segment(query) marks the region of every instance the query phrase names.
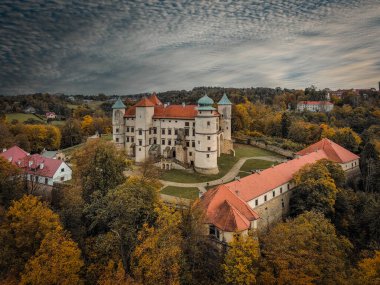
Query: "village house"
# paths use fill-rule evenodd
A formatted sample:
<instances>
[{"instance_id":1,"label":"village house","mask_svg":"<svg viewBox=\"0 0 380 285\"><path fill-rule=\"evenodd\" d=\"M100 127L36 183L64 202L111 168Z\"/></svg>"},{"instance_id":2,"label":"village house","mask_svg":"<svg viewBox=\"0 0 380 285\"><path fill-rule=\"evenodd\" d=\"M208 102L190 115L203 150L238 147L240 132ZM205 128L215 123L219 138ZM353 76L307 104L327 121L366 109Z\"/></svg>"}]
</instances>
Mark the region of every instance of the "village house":
<instances>
[{"instance_id":1,"label":"village house","mask_svg":"<svg viewBox=\"0 0 380 285\"><path fill-rule=\"evenodd\" d=\"M45 115L47 119L55 119L56 118L56 114L53 112L47 112Z\"/></svg>"},{"instance_id":2,"label":"village house","mask_svg":"<svg viewBox=\"0 0 380 285\"><path fill-rule=\"evenodd\" d=\"M250 230L261 230L266 229L272 224L279 221L288 214L291 191L295 186L292 180L295 173L307 164L312 164L322 159L326 159L338 163L348 176L359 173L359 156L354 154L328 139L322 139L322 140L297 153L297 157L295 159L285 162L262 171L222 185L208 191L201 197L200 204L205 211L206 226L209 233L222 242L231 242L234 233L239 233L246 236Z\"/></svg>"},{"instance_id":3,"label":"village house","mask_svg":"<svg viewBox=\"0 0 380 285\"><path fill-rule=\"evenodd\" d=\"M9 149L4 149L0 155L7 160L18 167L23 170L29 187L34 193L33 194L41 195L47 198L51 198L51 192L55 183L61 183L72 179L72 170L64 161L47 157L37 154L31 155L17 146L14 146Z\"/></svg>"},{"instance_id":4,"label":"village house","mask_svg":"<svg viewBox=\"0 0 380 285\"><path fill-rule=\"evenodd\" d=\"M127 109L119 98L113 106L113 141L120 148L125 149L128 155L134 158L137 163L142 162L149 158L160 160L161 168L166 169L177 167L192 167L198 172L206 174L214 174L218 173L217 159L221 153L230 153L233 149L231 137L231 111L232 105L225 93L217 104L217 108L213 107L214 101L206 95L198 100L198 105L177 105L163 104L154 93L148 98L144 97L133 106Z\"/></svg>"},{"instance_id":5,"label":"village house","mask_svg":"<svg viewBox=\"0 0 380 285\"><path fill-rule=\"evenodd\" d=\"M330 112L333 110L334 104L328 101L301 101L297 103L297 111L301 111L322 112Z\"/></svg>"}]
</instances>

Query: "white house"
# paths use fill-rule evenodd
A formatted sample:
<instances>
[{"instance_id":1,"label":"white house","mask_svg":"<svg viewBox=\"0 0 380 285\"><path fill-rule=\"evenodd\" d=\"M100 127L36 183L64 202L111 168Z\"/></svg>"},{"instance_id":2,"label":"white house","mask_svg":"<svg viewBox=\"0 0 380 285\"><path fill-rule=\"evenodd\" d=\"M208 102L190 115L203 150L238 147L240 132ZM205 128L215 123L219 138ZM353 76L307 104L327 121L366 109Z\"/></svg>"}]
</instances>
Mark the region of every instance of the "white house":
<instances>
[{"instance_id":1,"label":"white house","mask_svg":"<svg viewBox=\"0 0 380 285\"><path fill-rule=\"evenodd\" d=\"M213 108L214 101L206 95L199 100L197 105L177 105L163 104L154 93L149 98L145 97L133 106L127 109L119 98L113 106L113 140L118 147L125 149L128 155L135 158L136 162L142 162L151 157L156 158L161 158L162 168L169 169L177 164L187 167L192 167L199 172L209 174L218 173L217 159L221 153L229 153L233 146L231 138L231 103L225 93L217 105L217 109Z\"/></svg>"},{"instance_id":2,"label":"white house","mask_svg":"<svg viewBox=\"0 0 380 285\"><path fill-rule=\"evenodd\" d=\"M259 173L252 174L238 180L230 182L207 191L201 198L200 204L205 211L205 220L210 234L222 242L231 242L234 233L247 234L249 230L259 230L266 229L269 225L280 220L288 214L291 191L295 186L292 180L295 173L305 165L314 163L322 159L327 159L339 164L346 173L348 175L359 172L359 157L328 139L324 139L297 153L298 157L292 160L285 162L264 170Z\"/></svg>"},{"instance_id":3,"label":"white house","mask_svg":"<svg viewBox=\"0 0 380 285\"><path fill-rule=\"evenodd\" d=\"M333 110L334 104L328 101L301 101L297 103L297 111L302 111L321 112L330 112Z\"/></svg>"}]
</instances>

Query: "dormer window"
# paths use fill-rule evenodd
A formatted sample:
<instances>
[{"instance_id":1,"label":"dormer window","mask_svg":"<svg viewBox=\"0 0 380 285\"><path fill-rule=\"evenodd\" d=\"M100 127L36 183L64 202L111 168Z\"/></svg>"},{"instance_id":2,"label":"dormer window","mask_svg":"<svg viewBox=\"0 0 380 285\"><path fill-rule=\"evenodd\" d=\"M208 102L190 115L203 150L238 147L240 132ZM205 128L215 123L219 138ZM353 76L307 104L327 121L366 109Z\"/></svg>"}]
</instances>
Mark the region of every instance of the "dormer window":
<instances>
[{"instance_id":1,"label":"dormer window","mask_svg":"<svg viewBox=\"0 0 380 285\"><path fill-rule=\"evenodd\" d=\"M64 168L61 168L61 172L64 172Z\"/></svg>"}]
</instances>

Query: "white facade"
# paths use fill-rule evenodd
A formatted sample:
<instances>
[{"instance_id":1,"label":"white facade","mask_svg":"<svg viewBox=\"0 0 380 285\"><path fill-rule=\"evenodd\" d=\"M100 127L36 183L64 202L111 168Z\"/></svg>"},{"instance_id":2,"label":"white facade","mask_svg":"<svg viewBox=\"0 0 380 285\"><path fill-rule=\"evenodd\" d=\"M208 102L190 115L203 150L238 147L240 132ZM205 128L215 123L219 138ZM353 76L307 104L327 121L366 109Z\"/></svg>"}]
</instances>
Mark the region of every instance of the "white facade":
<instances>
[{"instance_id":1,"label":"white facade","mask_svg":"<svg viewBox=\"0 0 380 285\"><path fill-rule=\"evenodd\" d=\"M228 151L223 148L223 140L231 140L231 104L218 107L224 114L220 114L211 106L213 101L207 97L210 101L204 102L200 100L201 105L171 105L153 104L146 97L138 103L126 111L121 102L116 102L113 108L113 140L117 146L126 150L128 155L135 158L135 162L142 162L151 157L169 159L187 166L194 166L195 170L204 173L211 174L218 173L217 159L221 153ZM231 142L228 146L233 146Z\"/></svg>"},{"instance_id":2,"label":"white facade","mask_svg":"<svg viewBox=\"0 0 380 285\"><path fill-rule=\"evenodd\" d=\"M297 105L297 111L303 112L301 111L320 112L330 112L332 111L334 106L331 102L325 101L300 101Z\"/></svg>"}]
</instances>

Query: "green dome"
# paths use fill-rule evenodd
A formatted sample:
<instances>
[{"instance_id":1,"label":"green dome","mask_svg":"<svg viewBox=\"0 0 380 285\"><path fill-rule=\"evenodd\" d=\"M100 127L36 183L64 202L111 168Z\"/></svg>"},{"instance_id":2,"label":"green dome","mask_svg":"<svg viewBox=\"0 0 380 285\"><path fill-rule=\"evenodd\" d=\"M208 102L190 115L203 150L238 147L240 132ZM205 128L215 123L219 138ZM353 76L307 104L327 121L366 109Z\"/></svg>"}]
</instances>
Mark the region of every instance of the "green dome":
<instances>
[{"instance_id":1,"label":"green dome","mask_svg":"<svg viewBox=\"0 0 380 285\"><path fill-rule=\"evenodd\" d=\"M229 100L225 92L223 96L221 99L218 103L218 105L232 105L231 101Z\"/></svg>"},{"instance_id":2,"label":"green dome","mask_svg":"<svg viewBox=\"0 0 380 285\"><path fill-rule=\"evenodd\" d=\"M213 105L214 103L214 102L211 98L207 96L207 94L205 95L201 98L198 100L198 104L202 106Z\"/></svg>"},{"instance_id":3,"label":"green dome","mask_svg":"<svg viewBox=\"0 0 380 285\"><path fill-rule=\"evenodd\" d=\"M114 104L112 107L112 109L125 109L126 107L123 102L122 102L120 98L118 98L118 99Z\"/></svg>"}]
</instances>

